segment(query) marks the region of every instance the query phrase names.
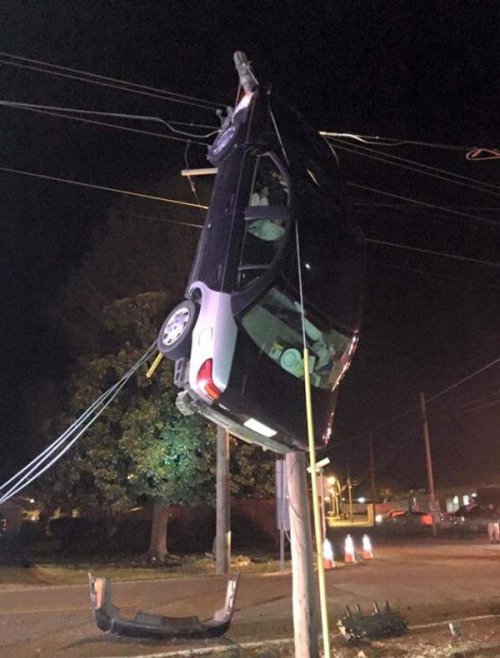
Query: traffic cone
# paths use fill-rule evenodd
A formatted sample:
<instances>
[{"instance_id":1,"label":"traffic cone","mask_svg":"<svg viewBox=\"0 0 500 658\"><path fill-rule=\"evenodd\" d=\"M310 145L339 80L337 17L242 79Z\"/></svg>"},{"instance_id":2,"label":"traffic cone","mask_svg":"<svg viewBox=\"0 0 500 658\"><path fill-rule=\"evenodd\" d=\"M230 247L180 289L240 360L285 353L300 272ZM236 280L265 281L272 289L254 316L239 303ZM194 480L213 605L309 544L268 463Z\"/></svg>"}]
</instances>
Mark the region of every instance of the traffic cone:
<instances>
[{"instance_id":1,"label":"traffic cone","mask_svg":"<svg viewBox=\"0 0 500 658\"><path fill-rule=\"evenodd\" d=\"M372 547L370 539L368 535L364 534L362 540L362 556L364 560L374 559L373 558L373 554Z\"/></svg>"},{"instance_id":2,"label":"traffic cone","mask_svg":"<svg viewBox=\"0 0 500 658\"><path fill-rule=\"evenodd\" d=\"M355 563L356 561L354 550L354 545L352 537L348 534L345 539L344 556L344 563Z\"/></svg>"},{"instance_id":3,"label":"traffic cone","mask_svg":"<svg viewBox=\"0 0 500 658\"><path fill-rule=\"evenodd\" d=\"M331 542L325 538L323 545L323 565L325 570L332 570L335 566L333 548Z\"/></svg>"}]
</instances>

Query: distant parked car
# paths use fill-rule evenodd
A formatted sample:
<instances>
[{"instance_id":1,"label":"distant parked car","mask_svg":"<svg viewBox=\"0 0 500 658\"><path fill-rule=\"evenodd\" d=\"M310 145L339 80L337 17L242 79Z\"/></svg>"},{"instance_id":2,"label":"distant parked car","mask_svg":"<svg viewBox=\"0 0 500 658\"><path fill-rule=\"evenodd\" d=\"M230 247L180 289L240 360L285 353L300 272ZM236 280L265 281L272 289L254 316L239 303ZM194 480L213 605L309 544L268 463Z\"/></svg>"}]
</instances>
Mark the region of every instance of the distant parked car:
<instances>
[{"instance_id":1,"label":"distant parked car","mask_svg":"<svg viewBox=\"0 0 500 658\"><path fill-rule=\"evenodd\" d=\"M417 511L413 511L391 510L383 521L384 525L389 526L432 526L432 516L430 512Z\"/></svg>"},{"instance_id":2,"label":"distant parked car","mask_svg":"<svg viewBox=\"0 0 500 658\"><path fill-rule=\"evenodd\" d=\"M8 523L6 518L1 514L0 515L0 538L6 534L7 532Z\"/></svg>"},{"instance_id":3,"label":"distant parked car","mask_svg":"<svg viewBox=\"0 0 500 658\"><path fill-rule=\"evenodd\" d=\"M442 512L440 514L440 528L444 530L448 529L452 529L456 528L459 522L458 518L456 517L454 513Z\"/></svg>"},{"instance_id":4,"label":"distant parked car","mask_svg":"<svg viewBox=\"0 0 500 658\"><path fill-rule=\"evenodd\" d=\"M475 532L485 532L489 521L494 520L492 511L488 507L474 502L473 504L459 508L454 514L456 521L458 527Z\"/></svg>"}]
</instances>

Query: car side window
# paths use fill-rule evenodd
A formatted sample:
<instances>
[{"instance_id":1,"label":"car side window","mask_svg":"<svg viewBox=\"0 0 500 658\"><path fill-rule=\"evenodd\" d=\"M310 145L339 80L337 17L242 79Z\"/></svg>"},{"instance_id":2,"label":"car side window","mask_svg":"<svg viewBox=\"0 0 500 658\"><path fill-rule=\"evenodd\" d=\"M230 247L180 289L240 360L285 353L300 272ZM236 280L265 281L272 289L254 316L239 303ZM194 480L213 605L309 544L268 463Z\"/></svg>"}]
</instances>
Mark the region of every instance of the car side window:
<instances>
[{"instance_id":1,"label":"car side window","mask_svg":"<svg viewBox=\"0 0 500 658\"><path fill-rule=\"evenodd\" d=\"M244 217L245 224L238 275L238 287L244 287L268 269L275 258L284 235L288 218L289 190L284 174L270 154L256 156L253 172L248 204L245 210Z\"/></svg>"}]
</instances>

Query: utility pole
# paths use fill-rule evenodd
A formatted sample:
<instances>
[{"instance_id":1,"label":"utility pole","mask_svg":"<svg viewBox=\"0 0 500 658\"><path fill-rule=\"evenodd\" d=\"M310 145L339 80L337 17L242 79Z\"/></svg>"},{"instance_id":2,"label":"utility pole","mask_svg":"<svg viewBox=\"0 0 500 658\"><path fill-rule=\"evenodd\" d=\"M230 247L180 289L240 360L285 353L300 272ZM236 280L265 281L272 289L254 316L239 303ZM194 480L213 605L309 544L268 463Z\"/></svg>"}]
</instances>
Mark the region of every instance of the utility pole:
<instances>
[{"instance_id":1,"label":"utility pole","mask_svg":"<svg viewBox=\"0 0 500 658\"><path fill-rule=\"evenodd\" d=\"M231 549L230 514L229 475L229 433L222 426L217 426L216 465L216 534L215 543L216 573L220 575L228 574L230 565Z\"/></svg>"},{"instance_id":2,"label":"utility pole","mask_svg":"<svg viewBox=\"0 0 500 658\"><path fill-rule=\"evenodd\" d=\"M436 504L433 473L428 425L425 396L422 391L420 394L420 406L421 410L423 431L425 451L428 485L430 500L430 508L432 519L432 532L435 537L437 534L437 528L435 516L436 510Z\"/></svg>"},{"instance_id":3,"label":"utility pole","mask_svg":"<svg viewBox=\"0 0 500 658\"><path fill-rule=\"evenodd\" d=\"M348 492L349 508L349 512L350 522L353 523L353 512L352 491L352 486L350 474L350 470L348 473Z\"/></svg>"},{"instance_id":4,"label":"utility pole","mask_svg":"<svg viewBox=\"0 0 500 658\"><path fill-rule=\"evenodd\" d=\"M371 431L369 435L370 443L369 442L370 450L370 462L371 484L371 492L372 504L375 505L376 497L376 487L375 468L375 464L373 442L373 436Z\"/></svg>"},{"instance_id":5,"label":"utility pole","mask_svg":"<svg viewBox=\"0 0 500 658\"><path fill-rule=\"evenodd\" d=\"M319 658L318 637L314 613L315 609L313 562L313 551L307 482L305 453L300 452L288 452L285 457L288 480L289 506L291 542L293 603L293 612L295 655L301 658Z\"/></svg>"},{"instance_id":6,"label":"utility pole","mask_svg":"<svg viewBox=\"0 0 500 658\"><path fill-rule=\"evenodd\" d=\"M322 536L323 542L326 538L326 519L325 508L324 485L324 480L323 469L319 467L319 472L318 479L320 486L320 502L321 518L322 532Z\"/></svg>"}]
</instances>

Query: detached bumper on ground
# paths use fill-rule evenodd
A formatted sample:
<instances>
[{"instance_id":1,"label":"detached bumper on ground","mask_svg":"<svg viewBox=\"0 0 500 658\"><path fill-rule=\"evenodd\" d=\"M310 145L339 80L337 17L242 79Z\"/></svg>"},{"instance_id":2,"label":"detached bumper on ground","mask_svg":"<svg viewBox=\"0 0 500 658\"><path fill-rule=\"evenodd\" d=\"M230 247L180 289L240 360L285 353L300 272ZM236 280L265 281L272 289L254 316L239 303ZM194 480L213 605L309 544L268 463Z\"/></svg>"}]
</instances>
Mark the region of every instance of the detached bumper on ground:
<instances>
[{"instance_id":1,"label":"detached bumper on ground","mask_svg":"<svg viewBox=\"0 0 500 658\"><path fill-rule=\"evenodd\" d=\"M128 637L165 639L172 638L198 639L216 637L225 633L228 629L233 615L238 581L238 575L228 580L224 606L216 611L212 619L202 623L197 616L183 617L168 617L138 611L133 619L128 620L121 617L119 609L111 602L111 585L107 578L96 577L89 573L90 595L91 605L96 625L102 630L118 636Z\"/></svg>"}]
</instances>

